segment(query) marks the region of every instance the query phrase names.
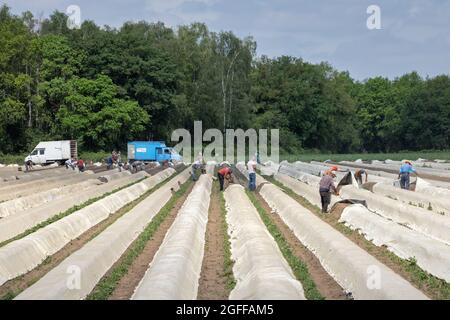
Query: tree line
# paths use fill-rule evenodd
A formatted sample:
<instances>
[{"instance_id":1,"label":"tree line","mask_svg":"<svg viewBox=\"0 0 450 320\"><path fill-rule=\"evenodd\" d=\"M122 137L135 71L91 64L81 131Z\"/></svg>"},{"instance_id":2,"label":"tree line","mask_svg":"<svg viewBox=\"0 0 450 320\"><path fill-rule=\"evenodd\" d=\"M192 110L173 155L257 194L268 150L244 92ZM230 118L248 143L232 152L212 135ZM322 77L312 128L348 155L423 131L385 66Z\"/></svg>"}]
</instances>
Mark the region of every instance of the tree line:
<instances>
[{"instance_id":1,"label":"tree line","mask_svg":"<svg viewBox=\"0 0 450 320\"><path fill-rule=\"evenodd\" d=\"M327 63L313 64L296 57L285 56L274 58L256 56L256 42L251 37L239 38L231 32L212 32L202 22L172 29L161 23L127 22L119 28L101 27L90 21L85 21L79 29L69 30L66 25L67 15L57 11L40 22L29 12L14 16L6 5L0 9L0 136L0 153L17 153L29 151L37 141L51 139L77 139L82 150L124 150L126 142L135 139L154 139L170 141L171 132L177 128L193 129L194 120L203 120L203 128L280 129L280 147L286 152L294 153L306 149L330 152L394 152L402 150L450 149L450 76L445 74L431 78L422 78L415 71L392 80L380 77L359 81L352 79L349 73L336 70Z\"/></svg>"}]
</instances>

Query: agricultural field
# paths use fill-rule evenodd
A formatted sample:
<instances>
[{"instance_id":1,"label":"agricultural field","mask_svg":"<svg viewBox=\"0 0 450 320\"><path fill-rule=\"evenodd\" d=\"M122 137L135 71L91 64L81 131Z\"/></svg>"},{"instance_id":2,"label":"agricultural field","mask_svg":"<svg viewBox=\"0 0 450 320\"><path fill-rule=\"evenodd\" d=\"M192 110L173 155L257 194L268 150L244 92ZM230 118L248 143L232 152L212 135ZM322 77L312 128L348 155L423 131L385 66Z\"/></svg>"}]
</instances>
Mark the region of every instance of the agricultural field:
<instances>
[{"instance_id":1,"label":"agricultural field","mask_svg":"<svg viewBox=\"0 0 450 320\"><path fill-rule=\"evenodd\" d=\"M324 161L328 160L341 161L354 161L359 159L368 161L373 160L378 160L382 161L390 159L400 161L406 159L416 159L420 158L431 159L441 159L450 162L450 151L427 151L415 152L411 151L407 152L385 153L365 153L343 154L335 154L313 153L308 152L296 154L290 154L280 155L280 161L286 160L289 161Z\"/></svg>"},{"instance_id":2,"label":"agricultural field","mask_svg":"<svg viewBox=\"0 0 450 320\"><path fill-rule=\"evenodd\" d=\"M170 167L159 166L132 174L127 171L88 168L84 173L62 167L37 169L26 173L11 167L0 168L0 298L23 300L35 299L138 300L345 300L450 299L450 202L450 163L419 160L413 163L422 177L413 182L416 191L401 190L395 186L396 177L390 171L401 163L393 160L367 162L341 161L335 184L343 180L339 195L332 196L330 213L321 213L318 186L320 175L332 165L322 162L269 162L259 165L255 191L248 190L248 171L244 162L233 165L233 181L225 185L225 191L220 191L217 179L217 165L211 162L205 165L205 173L199 174L186 164ZM358 186L352 177L355 169L363 166L369 173L368 182Z\"/></svg>"}]
</instances>

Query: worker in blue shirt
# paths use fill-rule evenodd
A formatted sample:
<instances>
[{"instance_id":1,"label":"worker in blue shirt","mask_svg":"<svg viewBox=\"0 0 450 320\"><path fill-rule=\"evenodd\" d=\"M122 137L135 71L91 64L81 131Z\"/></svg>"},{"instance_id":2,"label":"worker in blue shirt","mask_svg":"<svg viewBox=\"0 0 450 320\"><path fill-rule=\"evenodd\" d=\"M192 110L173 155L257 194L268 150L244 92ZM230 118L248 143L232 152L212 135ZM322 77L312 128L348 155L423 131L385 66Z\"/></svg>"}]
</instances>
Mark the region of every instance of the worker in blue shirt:
<instances>
[{"instance_id":1,"label":"worker in blue shirt","mask_svg":"<svg viewBox=\"0 0 450 320\"><path fill-rule=\"evenodd\" d=\"M409 190L410 186L410 174L413 173L417 176L417 172L416 172L415 168L413 168L411 161L407 160L406 159L402 165L401 165L398 178L400 179L400 185L402 189L404 189Z\"/></svg>"}]
</instances>

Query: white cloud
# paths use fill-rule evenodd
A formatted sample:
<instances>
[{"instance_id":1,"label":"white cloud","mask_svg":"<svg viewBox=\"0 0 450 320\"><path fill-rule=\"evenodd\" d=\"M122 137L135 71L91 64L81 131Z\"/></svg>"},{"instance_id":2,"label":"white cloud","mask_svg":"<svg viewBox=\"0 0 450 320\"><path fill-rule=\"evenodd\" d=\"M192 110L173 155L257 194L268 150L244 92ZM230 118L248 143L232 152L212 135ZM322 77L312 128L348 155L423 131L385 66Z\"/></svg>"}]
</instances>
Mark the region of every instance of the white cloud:
<instances>
[{"instance_id":1,"label":"white cloud","mask_svg":"<svg viewBox=\"0 0 450 320\"><path fill-rule=\"evenodd\" d=\"M201 22L210 23L217 20L220 13L209 8L219 0L147 0L145 4L145 9L151 14L153 18L165 22L166 25L174 27L174 26L182 24L188 24L194 22ZM202 5L202 10L189 10L188 5Z\"/></svg>"},{"instance_id":2,"label":"white cloud","mask_svg":"<svg viewBox=\"0 0 450 320\"><path fill-rule=\"evenodd\" d=\"M172 12L176 9L178 9L182 6L187 3L200 3L202 4L209 5L216 1L214 0L147 0L146 3L147 9L154 12L159 13Z\"/></svg>"}]
</instances>

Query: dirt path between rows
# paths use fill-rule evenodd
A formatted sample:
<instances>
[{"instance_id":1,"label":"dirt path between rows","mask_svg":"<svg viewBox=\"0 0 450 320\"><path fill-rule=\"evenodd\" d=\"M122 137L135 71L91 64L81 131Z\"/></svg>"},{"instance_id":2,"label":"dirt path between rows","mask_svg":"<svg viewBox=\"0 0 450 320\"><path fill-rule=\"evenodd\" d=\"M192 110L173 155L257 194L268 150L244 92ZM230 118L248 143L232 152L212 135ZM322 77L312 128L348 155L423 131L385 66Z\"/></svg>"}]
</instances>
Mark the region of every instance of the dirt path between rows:
<instances>
[{"instance_id":1,"label":"dirt path between rows","mask_svg":"<svg viewBox=\"0 0 450 320\"><path fill-rule=\"evenodd\" d=\"M214 182L211 196L205 243L205 249L200 278L199 282L198 295L197 299L202 300L227 300L231 291L227 287L227 279L224 273L224 266L225 260L224 247L223 243L224 239L224 231L222 227L224 222L224 219L221 213L220 202L220 195L218 186L218 182Z\"/></svg>"},{"instance_id":2,"label":"dirt path between rows","mask_svg":"<svg viewBox=\"0 0 450 320\"><path fill-rule=\"evenodd\" d=\"M124 206L115 213L111 215L105 220L96 225L77 238L71 241L60 250L48 258L38 266L29 272L14 279L8 281L1 286L0 287L0 299L7 299L12 298L12 294L16 295L24 290L33 284L58 265L65 259L73 253L78 250L121 217L129 211L137 202L136 200Z\"/></svg>"},{"instance_id":3,"label":"dirt path between rows","mask_svg":"<svg viewBox=\"0 0 450 320\"><path fill-rule=\"evenodd\" d=\"M345 293L343 289L326 271L322 266L318 258L307 248L301 243L289 227L286 225L278 214L273 214L271 208L260 194L259 192L262 186L261 184L257 189L255 193L257 199L274 225L276 226L283 236L291 249L293 254L303 262L307 266L309 275L316 285L317 289L324 298L328 300L346 300L349 298ZM239 182L245 187L247 181L242 178Z\"/></svg>"},{"instance_id":4,"label":"dirt path between rows","mask_svg":"<svg viewBox=\"0 0 450 320\"><path fill-rule=\"evenodd\" d=\"M267 213L271 220L276 226L286 240L294 255L307 265L308 271L318 290L323 297L328 300L347 300L348 298L343 289L325 270L322 266L318 258L307 248L301 243L289 227L286 225L278 214L273 214L271 208L259 193L257 191L256 196L258 200Z\"/></svg>"},{"instance_id":5,"label":"dirt path between rows","mask_svg":"<svg viewBox=\"0 0 450 320\"><path fill-rule=\"evenodd\" d=\"M193 183L183 195L176 201L169 214L164 220L153 235L150 241L148 241L142 253L136 258L128 269L128 272L121 278L112 294L108 299L111 300L129 300L132 296L136 287L138 286L164 239L168 230L172 225L177 216L180 209L188 196L191 192L195 184ZM121 258L115 263L105 275L104 277L108 277L112 271L118 266L127 255L129 248L133 247L134 241L123 254Z\"/></svg>"},{"instance_id":6,"label":"dirt path between rows","mask_svg":"<svg viewBox=\"0 0 450 320\"><path fill-rule=\"evenodd\" d=\"M432 291L427 285L419 286L410 273L403 266L398 263L399 259L394 254L389 252L384 246L379 247L374 245L373 243L369 241L362 235L356 231L352 230L339 221L340 216L346 205L343 204L334 208L330 214L325 214L321 213L319 208L311 204L311 203L301 196L296 194L292 191L293 193L291 197L304 207L310 211L350 240L400 276L426 295L431 298L435 298L437 293Z\"/></svg>"}]
</instances>

